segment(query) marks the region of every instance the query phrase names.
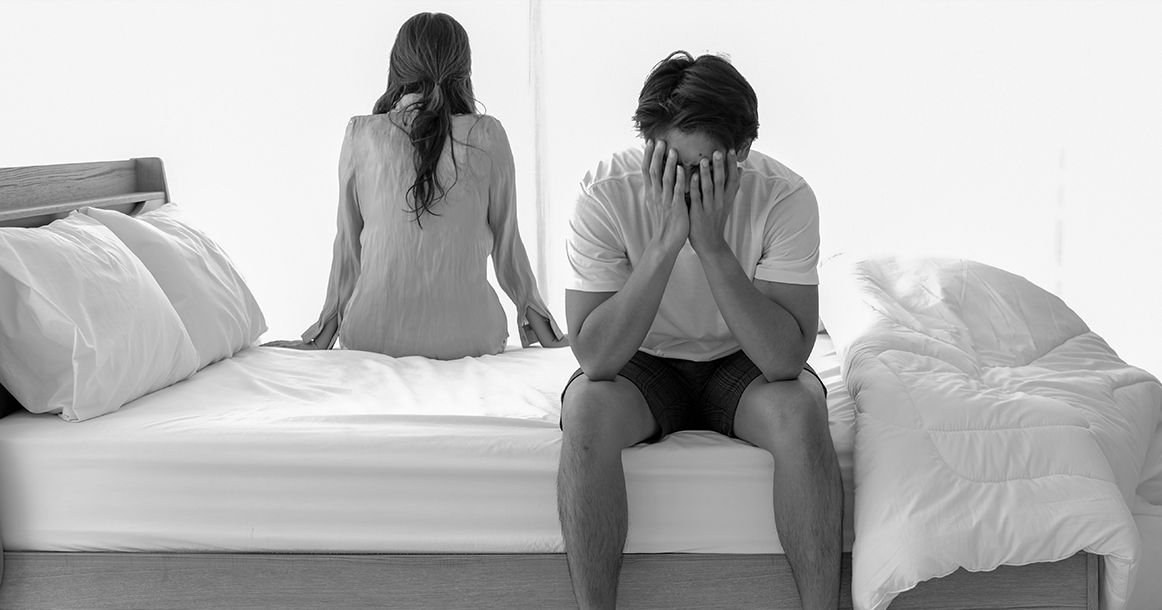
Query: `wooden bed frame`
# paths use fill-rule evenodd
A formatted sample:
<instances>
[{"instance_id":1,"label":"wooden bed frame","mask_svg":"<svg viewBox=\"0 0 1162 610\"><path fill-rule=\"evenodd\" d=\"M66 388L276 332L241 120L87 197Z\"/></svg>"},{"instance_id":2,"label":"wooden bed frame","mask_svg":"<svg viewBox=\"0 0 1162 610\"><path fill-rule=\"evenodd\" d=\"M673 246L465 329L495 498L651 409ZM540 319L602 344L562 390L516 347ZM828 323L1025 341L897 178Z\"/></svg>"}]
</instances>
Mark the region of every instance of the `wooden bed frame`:
<instances>
[{"instance_id":1,"label":"wooden bed frame","mask_svg":"<svg viewBox=\"0 0 1162 610\"><path fill-rule=\"evenodd\" d=\"M0 609L277 608L537 609L576 608L563 554L372 554L0 552ZM627 609L744 608L800 608L789 565L783 555L700 554L626 554L619 594L619 607ZM0 169L0 226L37 227L83 206L113 208L129 214L170 201L162 160L154 157L116 161ZM954 610L1017 608L1098 610L1102 559L1081 553L1061 561L971 573L962 569L942 578L930 580L896 597L891 609ZM851 608L851 555L843 554L841 608ZM0 387L0 417L20 406Z\"/></svg>"}]
</instances>

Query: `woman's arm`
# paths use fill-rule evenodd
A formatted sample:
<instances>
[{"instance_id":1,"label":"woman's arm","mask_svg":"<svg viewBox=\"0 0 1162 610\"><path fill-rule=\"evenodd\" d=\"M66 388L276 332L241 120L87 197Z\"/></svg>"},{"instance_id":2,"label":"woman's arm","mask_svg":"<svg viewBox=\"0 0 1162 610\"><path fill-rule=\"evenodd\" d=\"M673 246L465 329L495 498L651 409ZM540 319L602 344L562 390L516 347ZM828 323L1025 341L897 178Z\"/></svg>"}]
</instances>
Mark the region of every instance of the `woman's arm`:
<instances>
[{"instance_id":1,"label":"woman's arm","mask_svg":"<svg viewBox=\"0 0 1162 610\"><path fill-rule=\"evenodd\" d=\"M339 166L339 195L337 217L337 231L333 247L332 264L324 306L318 321L302 334L303 349L329 349L334 345L341 326L343 312L353 292L360 273L361 255L360 235L363 229L363 219L360 211L356 186L356 162L353 139L356 122L353 118L347 126L341 151Z\"/></svg>"},{"instance_id":2,"label":"woman's arm","mask_svg":"<svg viewBox=\"0 0 1162 610\"><path fill-rule=\"evenodd\" d=\"M522 346L527 347L537 342L546 347L563 347L569 344L566 336L561 332L540 295L518 227L516 200L515 167L507 135L500 122L491 117L482 117L485 139L484 147L491 159L488 210L488 223L494 237L492 255L496 278L502 289L516 305L517 320Z\"/></svg>"}]
</instances>

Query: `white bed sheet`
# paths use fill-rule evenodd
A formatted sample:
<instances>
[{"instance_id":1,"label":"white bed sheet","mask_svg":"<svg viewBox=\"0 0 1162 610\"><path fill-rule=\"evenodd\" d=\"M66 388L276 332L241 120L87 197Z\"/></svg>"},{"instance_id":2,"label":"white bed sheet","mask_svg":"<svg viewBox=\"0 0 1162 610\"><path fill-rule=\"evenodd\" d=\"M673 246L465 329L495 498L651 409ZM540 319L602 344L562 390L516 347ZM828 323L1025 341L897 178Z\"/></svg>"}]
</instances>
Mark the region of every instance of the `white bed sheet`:
<instances>
[{"instance_id":1,"label":"white bed sheet","mask_svg":"<svg viewBox=\"0 0 1162 610\"><path fill-rule=\"evenodd\" d=\"M514 349L497 356L442 362L345 350L310 352L252 347L180 383L140 399L111 414L80 423L68 423L55 416L17 412L0 421L0 538L8 551L423 552L562 552L554 485L561 437L558 427L560 389L577 365L570 350ZM772 515L772 459L766 451L714 433L687 431L623 453L631 515L626 552L781 553ZM829 336L821 333L810 362L827 384L832 431L845 485L845 548L851 549L854 413Z\"/></svg>"}]
</instances>

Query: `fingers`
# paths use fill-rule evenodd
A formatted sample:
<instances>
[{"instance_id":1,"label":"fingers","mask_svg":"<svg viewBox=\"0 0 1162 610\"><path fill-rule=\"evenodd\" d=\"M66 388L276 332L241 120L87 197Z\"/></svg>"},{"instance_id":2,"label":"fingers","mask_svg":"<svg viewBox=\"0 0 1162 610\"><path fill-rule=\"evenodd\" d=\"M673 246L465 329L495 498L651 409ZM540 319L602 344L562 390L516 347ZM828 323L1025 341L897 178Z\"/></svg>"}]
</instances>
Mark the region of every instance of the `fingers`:
<instances>
[{"instance_id":1,"label":"fingers","mask_svg":"<svg viewBox=\"0 0 1162 610\"><path fill-rule=\"evenodd\" d=\"M716 186L719 180L718 175L720 170L716 167L712 168L711 162L704 158L700 160L699 169L702 194L703 200L708 201L718 201L715 199L716 193Z\"/></svg>"},{"instance_id":2,"label":"fingers","mask_svg":"<svg viewBox=\"0 0 1162 610\"><path fill-rule=\"evenodd\" d=\"M319 349L313 344L309 344L300 340L277 340L262 344L262 347L269 347L284 348L302 350L306 350Z\"/></svg>"},{"instance_id":3,"label":"fingers","mask_svg":"<svg viewBox=\"0 0 1162 610\"><path fill-rule=\"evenodd\" d=\"M713 184L712 186L715 199L721 201L724 192L725 184L729 170L724 164L724 156L721 150L713 152Z\"/></svg>"},{"instance_id":4,"label":"fingers","mask_svg":"<svg viewBox=\"0 0 1162 610\"><path fill-rule=\"evenodd\" d=\"M652 191L656 196L662 192L662 177L665 167L665 157L667 150L666 142L662 140L647 140L643 156L642 167L642 173L646 183L646 188Z\"/></svg>"},{"instance_id":5,"label":"fingers","mask_svg":"<svg viewBox=\"0 0 1162 610\"><path fill-rule=\"evenodd\" d=\"M656 181L656 171L654 168L658 167L658 164L654 162L654 154L657 148L657 143L653 140L646 140L642 161L642 175L649 189Z\"/></svg>"},{"instance_id":6,"label":"fingers","mask_svg":"<svg viewBox=\"0 0 1162 610\"><path fill-rule=\"evenodd\" d=\"M699 172L694 173L690 180L689 190L690 194L690 209L692 213L697 213L701 211L704 198L703 185L706 181L703 177L705 172L705 168L700 168Z\"/></svg>"},{"instance_id":7,"label":"fingers","mask_svg":"<svg viewBox=\"0 0 1162 610\"><path fill-rule=\"evenodd\" d=\"M675 205L680 204L684 206L687 183L685 173L685 167L675 163L672 199ZM678 156L675 153L674 158Z\"/></svg>"},{"instance_id":8,"label":"fingers","mask_svg":"<svg viewBox=\"0 0 1162 610\"><path fill-rule=\"evenodd\" d=\"M733 199L733 193L737 192L740 180L740 172L738 166L738 155L737 151L732 149L727 154L725 162L728 172L725 187L725 194Z\"/></svg>"},{"instance_id":9,"label":"fingers","mask_svg":"<svg viewBox=\"0 0 1162 610\"><path fill-rule=\"evenodd\" d=\"M666 155L664 170L661 186L662 201L669 201L680 188L675 183L675 175L681 175L681 168L677 162L677 152L671 148ZM664 142L659 142L659 147L664 145Z\"/></svg>"},{"instance_id":10,"label":"fingers","mask_svg":"<svg viewBox=\"0 0 1162 610\"><path fill-rule=\"evenodd\" d=\"M715 203L713 187L714 181L709 160L704 158L700 160L696 173L692 176L690 181L691 203L691 209L701 212L703 205L711 205Z\"/></svg>"}]
</instances>

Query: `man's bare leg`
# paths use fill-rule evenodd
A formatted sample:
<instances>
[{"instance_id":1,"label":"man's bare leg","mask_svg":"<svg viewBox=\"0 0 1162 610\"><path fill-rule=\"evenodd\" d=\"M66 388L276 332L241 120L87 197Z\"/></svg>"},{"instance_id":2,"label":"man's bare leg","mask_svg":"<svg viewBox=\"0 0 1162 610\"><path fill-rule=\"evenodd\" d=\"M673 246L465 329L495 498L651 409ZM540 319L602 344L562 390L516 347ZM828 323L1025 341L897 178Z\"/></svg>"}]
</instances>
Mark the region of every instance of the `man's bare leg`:
<instances>
[{"instance_id":1,"label":"man's bare leg","mask_svg":"<svg viewBox=\"0 0 1162 610\"><path fill-rule=\"evenodd\" d=\"M643 397L634 385L624 378L618 377L613 381L592 381L583 375L574 380L566 391L562 406L563 440L558 479L558 509L573 588L581 610L614 608L628 523L625 481L621 457L622 450L656 434L658 427Z\"/></svg>"},{"instance_id":2,"label":"man's bare leg","mask_svg":"<svg viewBox=\"0 0 1162 610\"><path fill-rule=\"evenodd\" d=\"M789 561L804 610L837 609L839 601L843 513L843 489L838 463L828 425L827 406L822 388L813 375L805 370L797 380L769 383L760 377L749 386L740 401L736 414L734 431L737 436L770 452L774 459L774 510L777 533Z\"/></svg>"}]
</instances>

